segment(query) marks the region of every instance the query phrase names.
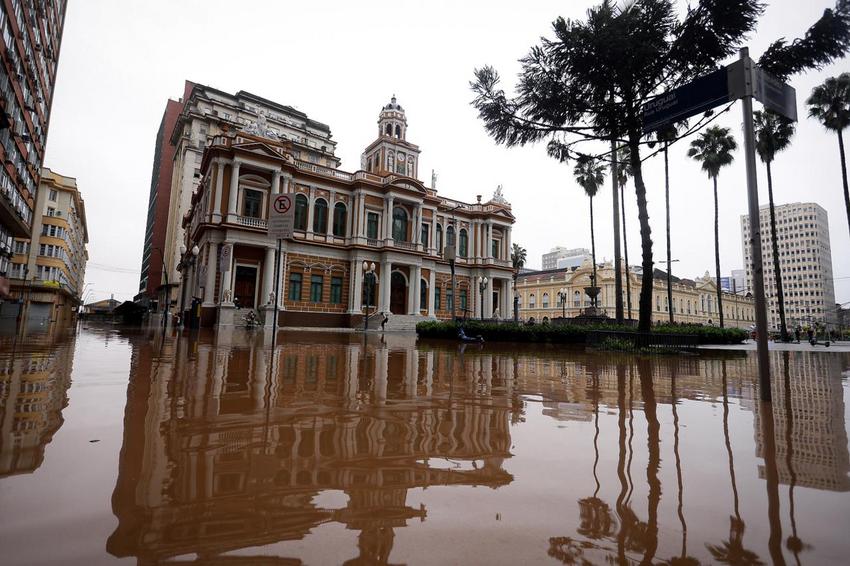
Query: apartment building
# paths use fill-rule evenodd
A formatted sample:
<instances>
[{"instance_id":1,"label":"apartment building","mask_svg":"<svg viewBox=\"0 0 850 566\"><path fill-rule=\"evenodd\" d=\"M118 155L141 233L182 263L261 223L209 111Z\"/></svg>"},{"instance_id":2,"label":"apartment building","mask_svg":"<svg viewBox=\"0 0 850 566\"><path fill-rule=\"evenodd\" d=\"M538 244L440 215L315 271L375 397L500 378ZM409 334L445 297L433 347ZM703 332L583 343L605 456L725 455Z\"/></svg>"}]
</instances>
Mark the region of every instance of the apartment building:
<instances>
[{"instance_id":1,"label":"apartment building","mask_svg":"<svg viewBox=\"0 0 850 566\"><path fill-rule=\"evenodd\" d=\"M584 248L574 248L572 249L558 246L553 248L550 252L542 255L542 270L546 270L577 267L583 263L586 259L591 257L590 251Z\"/></svg>"},{"instance_id":2,"label":"apartment building","mask_svg":"<svg viewBox=\"0 0 850 566\"><path fill-rule=\"evenodd\" d=\"M185 235L177 261L182 271L181 306L197 303L203 324L225 326L237 324L235 305L269 313L279 307L281 326L347 326L359 324L368 304L375 311L400 316L450 318L452 313L488 316L511 311L512 269L509 258L514 217L499 188L488 202L465 203L439 196L434 186L426 187L418 178L419 148L407 140L406 113L394 97L379 113L377 139L368 145L361 158L363 169L354 173L339 170L329 132L315 123L302 124L330 145L315 147L311 138L291 139L289 131L276 130L262 112L256 121L214 136L207 144L199 170L199 186L193 193L181 228ZM295 211L295 238L285 244L280 281L281 294L274 296L275 242L268 237L267 224L269 201L279 193L292 194ZM451 262L444 252L448 245L454 251L455 283L453 288ZM365 284L363 263L375 277L375 285Z\"/></svg>"},{"instance_id":3,"label":"apartment building","mask_svg":"<svg viewBox=\"0 0 850 566\"><path fill-rule=\"evenodd\" d=\"M789 328L817 323L836 324L834 283L827 211L816 203L791 203L775 207L780 275L784 297L786 321ZM778 329L780 325L777 290L775 282L769 208L766 204L760 208L760 229L762 241L765 292L767 303L769 328ZM753 285L751 264L749 216L744 214L741 218L741 230L748 289Z\"/></svg>"},{"instance_id":4,"label":"apartment building","mask_svg":"<svg viewBox=\"0 0 850 566\"><path fill-rule=\"evenodd\" d=\"M9 273L11 301L4 302L0 307L3 319L24 320L30 328L45 327L51 322L62 324L70 319L79 304L88 256L86 247L88 239L85 205L74 178L61 175L43 167L40 175L41 181L34 210L32 238L15 238Z\"/></svg>"},{"instance_id":5,"label":"apartment building","mask_svg":"<svg viewBox=\"0 0 850 566\"><path fill-rule=\"evenodd\" d=\"M8 274L11 264L14 238L30 238L33 232L33 220L45 149L67 0L7 0L0 3L0 108L0 206L0 300L9 298L10 282Z\"/></svg>"}]
</instances>

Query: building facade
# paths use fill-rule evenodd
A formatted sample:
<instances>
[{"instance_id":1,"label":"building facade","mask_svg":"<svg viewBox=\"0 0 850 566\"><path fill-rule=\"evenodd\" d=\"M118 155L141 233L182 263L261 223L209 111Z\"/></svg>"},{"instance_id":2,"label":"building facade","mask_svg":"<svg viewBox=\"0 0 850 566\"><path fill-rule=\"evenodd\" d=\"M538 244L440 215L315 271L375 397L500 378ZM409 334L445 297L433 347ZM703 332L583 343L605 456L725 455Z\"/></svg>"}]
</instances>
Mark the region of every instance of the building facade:
<instances>
[{"instance_id":1,"label":"building facade","mask_svg":"<svg viewBox=\"0 0 850 566\"><path fill-rule=\"evenodd\" d=\"M10 298L9 272L14 238L30 238L33 232L33 218L45 149L67 0L46 0L38 2L29 2L22 0L7 0L0 3L0 115L0 225L0 300Z\"/></svg>"},{"instance_id":2,"label":"building facade","mask_svg":"<svg viewBox=\"0 0 850 566\"><path fill-rule=\"evenodd\" d=\"M537 323L565 316L569 318L579 316L591 303L584 289L591 285L592 261L586 261L579 268L543 271L520 275L517 280L517 291L520 317L527 321L533 318ZM673 286L672 292L674 317L675 322L693 324L719 324L715 280L706 273L704 277L693 280L672 278ZM723 292L724 323L728 327L749 328L754 322L754 298ZM597 305L610 317L615 317L615 277L613 264L609 262L597 268L598 285L601 289ZM658 323L667 323L669 319L666 276L663 272L657 271L654 278L652 321ZM642 275L634 268L629 272L632 310L628 313L625 281L623 285L624 297L623 301L625 318L637 319Z\"/></svg>"},{"instance_id":3,"label":"building facade","mask_svg":"<svg viewBox=\"0 0 850 566\"><path fill-rule=\"evenodd\" d=\"M580 266L586 259L591 257L590 251L584 248L575 248L571 249L559 246L553 248L550 252L542 255L542 270L549 270L567 268L572 268Z\"/></svg>"},{"instance_id":4,"label":"building facade","mask_svg":"<svg viewBox=\"0 0 850 566\"><path fill-rule=\"evenodd\" d=\"M15 239L9 274L11 300L0 305L3 319L13 318L27 321L28 325L42 326L51 321L61 324L70 320L80 302L88 256L86 247L88 240L85 206L75 179L58 174L44 167L40 175L41 180L34 210L32 229L34 234L28 239L21 238Z\"/></svg>"},{"instance_id":5,"label":"building facade","mask_svg":"<svg viewBox=\"0 0 850 566\"><path fill-rule=\"evenodd\" d=\"M828 217L827 211L815 203L793 203L775 207L780 273L784 298L786 321L789 328L818 323L833 325L837 322ZM764 272L764 281L769 328L778 329L780 325L777 290L775 282L769 206L760 207L760 226ZM752 288L752 282L749 217L745 214L741 219L742 241L748 288Z\"/></svg>"},{"instance_id":6,"label":"building facade","mask_svg":"<svg viewBox=\"0 0 850 566\"><path fill-rule=\"evenodd\" d=\"M257 121L214 137L207 146L200 169L201 179L183 221L184 237L178 262L182 271L181 305L197 304L203 324L234 325L235 306L259 309L268 323L275 305L279 307L281 326L348 326L362 323L365 311L450 319L452 313L486 317L511 312L512 270L509 258L514 217L499 188L489 202L465 203L445 198L417 179L419 148L406 140L407 126L404 109L393 99L379 114L377 139L365 149L362 161L368 169L349 173L337 168L338 160L329 152L305 151L303 142L295 143L271 127L262 113ZM268 237L267 222L270 201L278 194L290 194L295 211L294 238L283 245L279 296L274 296L275 242ZM451 264L443 252L448 245L455 251L455 282L453 294Z\"/></svg>"}]
</instances>

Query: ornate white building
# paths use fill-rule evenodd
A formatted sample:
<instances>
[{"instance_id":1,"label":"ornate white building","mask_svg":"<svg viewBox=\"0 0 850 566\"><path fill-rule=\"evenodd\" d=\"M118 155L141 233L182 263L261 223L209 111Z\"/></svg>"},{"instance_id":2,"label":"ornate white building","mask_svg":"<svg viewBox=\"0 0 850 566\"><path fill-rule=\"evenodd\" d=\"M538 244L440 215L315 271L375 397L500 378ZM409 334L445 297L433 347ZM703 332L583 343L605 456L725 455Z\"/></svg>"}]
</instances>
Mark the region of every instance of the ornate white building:
<instances>
[{"instance_id":1,"label":"ornate white building","mask_svg":"<svg viewBox=\"0 0 850 566\"><path fill-rule=\"evenodd\" d=\"M366 148L361 159L365 169L352 173L340 170L335 163L320 164L300 157L291 140L276 135L260 120L210 138L200 165L200 180L182 222L184 233L180 263L183 275L181 303L188 308L193 298L203 324L224 326L240 323L235 306L258 309L269 326L274 305L278 304L280 325L342 327L360 325L368 302L371 312L391 313L394 324L410 327L422 317L450 318L453 304L457 315L490 317L498 313L510 313L512 300L511 231L514 217L499 188L489 202L463 203L441 196L418 180L419 147L407 141L406 113L394 98L379 113L377 139ZM269 202L279 193L293 194L295 213L295 236L283 245L279 298L274 297L275 243L267 232ZM443 253L447 245L454 248L456 277L453 291L450 263ZM364 261L370 270L373 263L375 284L371 294L363 268Z\"/></svg>"}]
</instances>

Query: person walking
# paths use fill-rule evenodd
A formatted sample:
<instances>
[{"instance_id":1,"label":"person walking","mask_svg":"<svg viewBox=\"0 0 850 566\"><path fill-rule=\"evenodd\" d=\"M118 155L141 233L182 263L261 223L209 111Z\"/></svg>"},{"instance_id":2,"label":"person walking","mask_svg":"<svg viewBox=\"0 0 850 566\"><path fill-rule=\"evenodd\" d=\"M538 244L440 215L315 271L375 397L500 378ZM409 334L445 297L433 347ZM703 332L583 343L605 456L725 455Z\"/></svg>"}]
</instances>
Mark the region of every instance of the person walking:
<instances>
[{"instance_id":1,"label":"person walking","mask_svg":"<svg viewBox=\"0 0 850 566\"><path fill-rule=\"evenodd\" d=\"M799 325L795 327L794 334L796 342L797 343L799 344L800 342L801 327Z\"/></svg>"},{"instance_id":2,"label":"person walking","mask_svg":"<svg viewBox=\"0 0 850 566\"><path fill-rule=\"evenodd\" d=\"M383 333L385 330L385 326L388 321L388 316L384 312L383 318L381 322L381 329Z\"/></svg>"}]
</instances>

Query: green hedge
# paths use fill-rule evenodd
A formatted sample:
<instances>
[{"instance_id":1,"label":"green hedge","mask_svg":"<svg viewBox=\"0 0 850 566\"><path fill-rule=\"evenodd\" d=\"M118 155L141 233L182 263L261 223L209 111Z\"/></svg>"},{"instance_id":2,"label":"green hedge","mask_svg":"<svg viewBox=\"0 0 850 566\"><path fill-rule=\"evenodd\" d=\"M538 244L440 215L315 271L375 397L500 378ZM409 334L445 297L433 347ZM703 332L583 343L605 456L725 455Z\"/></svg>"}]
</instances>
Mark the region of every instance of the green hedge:
<instances>
[{"instance_id":1,"label":"green hedge","mask_svg":"<svg viewBox=\"0 0 850 566\"><path fill-rule=\"evenodd\" d=\"M591 325L587 326L565 325L545 325L541 324L529 325L506 323L493 323L474 321L468 321L464 326L466 335L474 337L480 335L487 341L510 342L542 342L566 344L580 344L585 342L587 332L597 330L635 332L633 327L613 325ZM653 327L653 332L677 334L689 334L698 336L699 344L738 344L747 339L748 333L743 329L693 325L662 325ZM458 325L452 322L426 321L418 323L416 329L419 336L431 338L456 339Z\"/></svg>"}]
</instances>

